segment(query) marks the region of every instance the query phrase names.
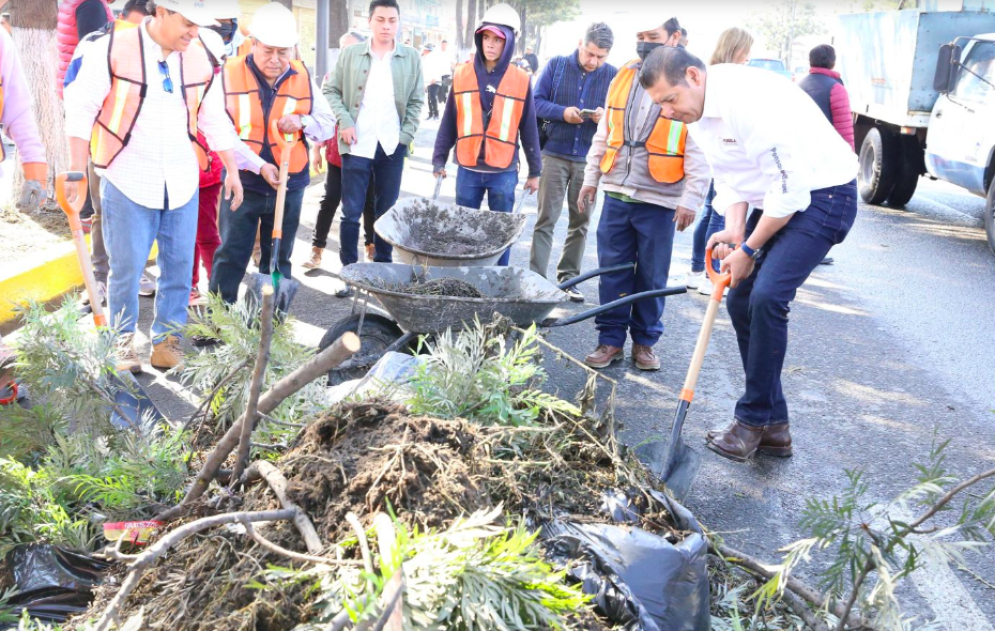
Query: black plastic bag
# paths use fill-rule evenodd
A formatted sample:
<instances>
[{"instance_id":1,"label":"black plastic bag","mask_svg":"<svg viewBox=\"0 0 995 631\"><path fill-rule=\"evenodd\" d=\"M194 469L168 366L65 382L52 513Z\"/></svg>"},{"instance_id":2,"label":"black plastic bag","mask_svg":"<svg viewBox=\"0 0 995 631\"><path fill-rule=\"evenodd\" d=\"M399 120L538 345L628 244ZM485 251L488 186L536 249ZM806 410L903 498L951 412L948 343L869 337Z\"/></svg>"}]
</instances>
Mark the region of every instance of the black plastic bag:
<instances>
[{"instance_id":1,"label":"black plastic bag","mask_svg":"<svg viewBox=\"0 0 995 631\"><path fill-rule=\"evenodd\" d=\"M16 548L7 554L0 566L0 591L13 588L17 592L7 603L18 616L26 609L30 617L48 622L63 622L70 616L87 610L93 598L93 588L101 582L104 572L110 564L85 555L79 554L50 545L25 545Z\"/></svg>"},{"instance_id":2,"label":"black plastic bag","mask_svg":"<svg viewBox=\"0 0 995 631\"><path fill-rule=\"evenodd\" d=\"M594 596L593 603L601 614L630 630L659 631L707 631L710 627L707 545L700 526L692 514L677 502L659 493L651 492L653 498L669 510L678 529L691 533L675 542L630 525L593 524L556 521L544 524L541 535L554 562L571 565L568 576L581 584L584 592ZM632 522L637 514L636 508L620 494L605 496L604 508L619 522Z\"/></svg>"}]
</instances>

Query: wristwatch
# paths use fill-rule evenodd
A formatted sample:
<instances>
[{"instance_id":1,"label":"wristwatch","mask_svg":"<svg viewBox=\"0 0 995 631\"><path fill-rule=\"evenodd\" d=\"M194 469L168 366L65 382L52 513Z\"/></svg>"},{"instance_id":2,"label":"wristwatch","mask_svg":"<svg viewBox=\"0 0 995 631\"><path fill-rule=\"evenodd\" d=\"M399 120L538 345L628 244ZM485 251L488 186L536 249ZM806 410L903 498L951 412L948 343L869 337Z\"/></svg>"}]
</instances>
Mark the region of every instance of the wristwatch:
<instances>
[{"instance_id":1,"label":"wristwatch","mask_svg":"<svg viewBox=\"0 0 995 631\"><path fill-rule=\"evenodd\" d=\"M740 249L748 256L753 260L756 261L763 252L762 248L754 249L747 245L745 240L740 244Z\"/></svg>"}]
</instances>

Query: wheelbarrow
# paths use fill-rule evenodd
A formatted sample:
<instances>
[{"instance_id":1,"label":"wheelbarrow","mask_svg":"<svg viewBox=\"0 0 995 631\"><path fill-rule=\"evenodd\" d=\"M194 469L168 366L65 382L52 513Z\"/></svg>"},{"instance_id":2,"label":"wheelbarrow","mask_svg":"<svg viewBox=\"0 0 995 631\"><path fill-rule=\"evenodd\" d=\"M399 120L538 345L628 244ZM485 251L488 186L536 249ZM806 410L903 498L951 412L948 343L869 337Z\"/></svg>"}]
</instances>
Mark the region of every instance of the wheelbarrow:
<instances>
[{"instance_id":1,"label":"wheelbarrow","mask_svg":"<svg viewBox=\"0 0 995 631\"><path fill-rule=\"evenodd\" d=\"M346 332L356 333L362 340L361 354L328 374L330 386L360 377L386 353L410 348L419 336L437 333L453 327L460 328L476 319L490 320L495 313L505 316L517 325L525 327L535 324L546 328L568 326L640 300L687 293L686 286L666 287L634 294L563 318L548 318L555 307L570 303L565 290L589 279L609 273L631 269L633 263L593 270L558 285L529 270L503 266L465 267L425 267L412 265L379 263L359 263L347 266L337 275L342 281L358 290L355 295L353 313L330 328L319 344L322 350ZM405 292L410 286L440 279L455 279L473 287L482 297L410 294ZM369 310L370 297L378 301L385 313Z\"/></svg>"},{"instance_id":2,"label":"wheelbarrow","mask_svg":"<svg viewBox=\"0 0 995 631\"><path fill-rule=\"evenodd\" d=\"M494 266L505 251L518 241L526 226L527 218L521 214L472 209L424 198L405 198L377 220L374 227L378 235L395 248L397 259L403 264L439 267L470 266Z\"/></svg>"}]
</instances>

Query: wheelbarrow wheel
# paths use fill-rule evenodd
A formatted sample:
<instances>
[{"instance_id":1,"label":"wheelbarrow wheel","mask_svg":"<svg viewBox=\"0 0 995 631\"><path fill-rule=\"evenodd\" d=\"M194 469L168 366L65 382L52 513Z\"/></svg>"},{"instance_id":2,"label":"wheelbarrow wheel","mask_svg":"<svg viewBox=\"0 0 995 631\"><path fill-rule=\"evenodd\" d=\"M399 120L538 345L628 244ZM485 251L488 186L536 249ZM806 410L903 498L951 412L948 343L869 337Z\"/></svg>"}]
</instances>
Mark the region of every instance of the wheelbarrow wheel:
<instances>
[{"instance_id":1,"label":"wheelbarrow wheel","mask_svg":"<svg viewBox=\"0 0 995 631\"><path fill-rule=\"evenodd\" d=\"M335 386L348 381L362 378L369 370L385 353L386 349L403 336L403 332L393 320L378 314L368 312L363 321L361 334L359 330L360 314L350 315L328 329L319 344L319 350L324 350L348 331L360 336L361 346L359 353L342 369L334 369L328 372L328 386Z\"/></svg>"}]
</instances>

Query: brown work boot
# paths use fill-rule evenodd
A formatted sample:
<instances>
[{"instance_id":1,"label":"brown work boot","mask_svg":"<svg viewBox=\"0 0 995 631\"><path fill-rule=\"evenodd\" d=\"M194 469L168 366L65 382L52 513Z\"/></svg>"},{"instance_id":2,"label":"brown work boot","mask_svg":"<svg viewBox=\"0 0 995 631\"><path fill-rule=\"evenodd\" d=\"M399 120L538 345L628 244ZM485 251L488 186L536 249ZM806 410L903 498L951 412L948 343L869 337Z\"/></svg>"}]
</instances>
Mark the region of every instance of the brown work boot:
<instances>
[{"instance_id":1,"label":"brown work boot","mask_svg":"<svg viewBox=\"0 0 995 631\"><path fill-rule=\"evenodd\" d=\"M131 332L120 335L116 343L117 349L117 361L115 369L119 372L129 372L133 374L139 374L143 372L142 365L134 346L134 336Z\"/></svg>"},{"instance_id":2,"label":"brown work boot","mask_svg":"<svg viewBox=\"0 0 995 631\"><path fill-rule=\"evenodd\" d=\"M715 435L713 439L707 443L707 447L721 456L737 462L746 462L756 453L764 433L764 427L752 427L735 420L729 427Z\"/></svg>"},{"instance_id":3,"label":"brown work boot","mask_svg":"<svg viewBox=\"0 0 995 631\"><path fill-rule=\"evenodd\" d=\"M632 355L637 369L644 371L658 371L661 367L660 360L655 354L652 347L639 344L633 344Z\"/></svg>"},{"instance_id":4,"label":"brown work boot","mask_svg":"<svg viewBox=\"0 0 995 631\"><path fill-rule=\"evenodd\" d=\"M310 258L307 262L303 264L303 268L307 270L311 270L319 268L321 265L323 248L316 247L312 247L312 253Z\"/></svg>"},{"instance_id":5,"label":"brown work boot","mask_svg":"<svg viewBox=\"0 0 995 631\"><path fill-rule=\"evenodd\" d=\"M165 340L153 346L153 351L151 357L151 363L154 368L164 371L174 369L181 369L183 366L183 355L180 345L180 339L175 336L168 336Z\"/></svg>"},{"instance_id":6,"label":"brown work boot","mask_svg":"<svg viewBox=\"0 0 995 631\"><path fill-rule=\"evenodd\" d=\"M624 359L624 352L622 348L601 344L590 354L585 358L584 362L588 367L599 369L608 367L613 363Z\"/></svg>"},{"instance_id":7,"label":"brown work boot","mask_svg":"<svg viewBox=\"0 0 995 631\"><path fill-rule=\"evenodd\" d=\"M366 256L368 262L375 262L376 253L375 244L370 243L365 246Z\"/></svg>"},{"instance_id":8,"label":"brown work boot","mask_svg":"<svg viewBox=\"0 0 995 631\"><path fill-rule=\"evenodd\" d=\"M758 453L771 456L785 458L793 456L789 422L783 422L766 426L757 449ZM706 433L706 443L714 440L718 435L731 430L732 426L737 421L733 421L724 427L710 429Z\"/></svg>"}]
</instances>

